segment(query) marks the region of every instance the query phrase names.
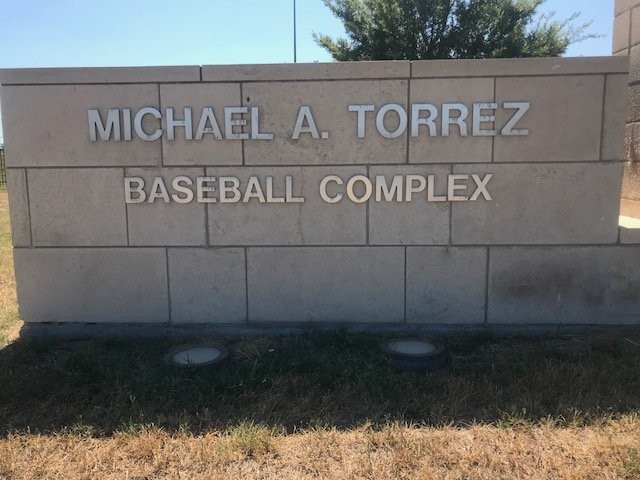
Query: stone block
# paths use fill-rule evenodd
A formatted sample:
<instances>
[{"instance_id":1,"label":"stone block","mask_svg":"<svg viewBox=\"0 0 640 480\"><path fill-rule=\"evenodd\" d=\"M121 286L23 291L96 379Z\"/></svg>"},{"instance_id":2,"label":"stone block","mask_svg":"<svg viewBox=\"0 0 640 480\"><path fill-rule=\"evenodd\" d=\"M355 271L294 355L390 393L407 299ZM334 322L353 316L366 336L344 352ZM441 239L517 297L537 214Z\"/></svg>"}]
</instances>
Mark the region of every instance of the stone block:
<instances>
[{"instance_id":1,"label":"stone block","mask_svg":"<svg viewBox=\"0 0 640 480\"><path fill-rule=\"evenodd\" d=\"M628 123L625 128L624 147L624 159L628 161L629 166L640 161L640 123Z\"/></svg>"},{"instance_id":2,"label":"stone block","mask_svg":"<svg viewBox=\"0 0 640 480\"><path fill-rule=\"evenodd\" d=\"M160 86L161 104L163 109L170 107L174 108L175 119L184 119L184 107L192 107L192 130L191 135L195 138L204 107L212 107L222 138L225 132L224 119L224 107L241 106L242 102L239 84L222 83L220 84L169 84ZM242 165L242 141L224 138L216 139L213 134L204 134L201 140L185 140L185 127L174 127L175 140L168 140L167 135L163 135L163 162L164 166L173 165ZM166 119L163 119L163 127L166 132Z\"/></svg>"},{"instance_id":3,"label":"stone block","mask_svg":"<svg viewBox=\"0 0 640 480\"><path fill-rule=\"evenodd\" d=\"M168 203L161 199L157 199L152 203L147 202L132 204L127 204L128 228L130 245L151 246L176 246L181 245L202 246L206 245L206 205L193 201L187 204L182 204L172 201ZM142 178L145 183L145 192L149 193L154 177L162 177L165 184L172 194L171 183L175 177L184 175L193 179L195 186L195 177L204 175L204 168L127 168L125 176ZM120 203L125 202L124 194Z\"/></svg>"},{"instance_id":4,"label":"stone block","mask_svg":"<svg viewBox=\"0 0 640 480\"><path fill-rule=\"evenodd\" d=\"M627 65L623 59L607 57L578 57L572 58L549 57L545 58L507 59L432 60L411 61L411 78L487 77L570 75L604 73L626 73Z\"/></svg>"},{"instance_id":5,"label":"stone block","mask_svg":"<svg viewBox=\"0 0 640 480\"><path fill-rule=\"evenodd\" d=\"M615 8L614 13L616 16L636 6L640 5L640 0L615 0Z\"/></svg>"},{"instance_id":6,"label":"stone block","mask_svg":"<svg viewBox=\"0 0 640 480\"><path fill-rule=\"evenodd\" d=\"M261 132L274 133L274 140L254 141L245 142L245 165L284 165L402 163L406 161L406 132L395 138L384 138L376 129L375 115L382 104L397 103L406 109L408 80L371 80L366 81L349 81L338 84L334 82L266 83L249 83L243 85L243 96L248 106L258 106L261 112ZM320 138L314 139L310 133L301 133L298 140L291 138L301 106L309 106ZM357 138L357 112L348 112L348 105L367 104L375 105L376 111L365 113L366 123L365 138ZM390 111L385 115L385 126L391 132L399 126L398 113Z\"/></svg>"},{"instance_id":7,"label":"stone block","mask_svg":"<svg viewBox=\"0 0 640 480\"><path fill-rule=\"evenodd\" d=\"M84 84L88 83L97 84L130 83L186 82L200 80L200 66L153 66L150 67L63 68L56 68L0 69L0 84L10 84L14 85L25 84Z\"/></svg>"},{"instance_id":8,"label":"stone block","mask_svg":"<svg viewBox=\"0 0 640 480\"><path fill-rule=\"evenodd\" d=\"M633 227L628 227L622 226L620 229L620 244L629 244L640 245L640 219L632 219L636 221L633 223Z\"/></svg>"},{"instance_id":9,"label":"stone block","mask_svg":"<svg viewBox=\"0 0 640 480\"><path fill-rule=\"evenodd\" d=\"M6 169L6 175L9 198L9 207L11 227L12 241L13 246L18 247L28 247L31 243L30 215L29 210L28 189L26 179L26 171L23 169Z\"/></svg>"},{"instance_id":10,"label":"stone block","mask_svg":"<svg viewBox=\"0 0 640 480\"><path fill-rule=\"evenodd\" d=\"M436 119L438 136L430 137L427 126L420 126L417 137L410 136L409 145L409 162L420 163L489 162L492 158L492 137L475 137L471 135L471 121L468 122L469 129L468 136L461 136L459 128L455 126L451 128L450 136L441 136L441 126ZM411 80L410 104L429 103L441 108L442 103L453 102L463 103L468 106L471 112L473 102L492 102L494 98L494 78L453 78L446 81L438 79Z\"/></svg>"},{"instance_id":11,"label":"stone block","mask_svg":"<svg viewBox=\"0 0 640 480\"><path fill-rule=\"evenodd\" d=\"M612 50L614 53L630 47L629 41L630 39L630 21L631 11L625 11L614 18L614 24L612 44Z\"/></svg>"},{"instance_id":12,"label":"stone block","mask_svg":"<svg viewBox=\"0 0 640 480\"><path fill-rule=\"evenodd\" d=\"M215 323L220 324L241 323L246 321L246 277L244 249L237 248L219 249L211 249L169 248L168 252L169 272L169 287L171 302L171 323Z\"/></svg>"},{"instance_id":13,"label":"stone block","mask_svg":"<svg viewBox=\"0 0 640 480\"><path fill-rule=\"evenodd\" d=\"M620 57L628 56L629 54L629 49L626 49L622 50L618 51L620 52L616 52L612 55Z\"/></svg>"},{"instance_id":14,"label":"stone block","mask_svg":"<svg viewBox=\"0 0 640 480\"><path fill-rule=\"evenodd\" d=\"M631 46L636 45L640 43L640 8L634 8L631 12L631 25L630 44ZM614 22L614 37L615 35L615 20Z\"/></svg>"},{"instance_id":15,"label":"stone block","mask_svg":"<svg viewBox=\"0 0 640 480\"><path fill-rule=\"evenodd\" d=\"M633 123L640 122L640 84L636 85L630 85L628 89L627 117L627 123Z\"/></svg>"},{"instance_id":16,"label":"stone block","mask_svg":"<svg viewBox=\"0 0 640 480\"><path fill-rule=\"evenodd\" d=\"M18 299L21 317L27 322L53 322L164 323L169 321L169 315L165 249L89 248L25 249L19 248L14 250Z\"/></svg>"},{"instance_id":17,"label":"stone block","mask_svg":"<svg viewBox=\"0 0 640 480\"><path fill-rule=\"evenodd\" d=\"M624 157L624 140L626 109L627 91L628 89L627 84L628 80L626 75L609 75L606 81L605 102L605 106L602 139L603 143L601 156L603 160L622 160Z\"/></svg>"},{"instance_id":18,"label":"stone block","mask_svg":"<svg viewBox=\"0 0 640 480\"><path fill-rule=\"evenodd\" d=\"M621 161L608 163L534 164L520 165L516 164L462 165L454 167L454 173L493 173L487 189L492 197L491 202L481 198L475 202L454 202L452 214L452 244L494 245L515 244L575 244L616 243L622 166Z\"/></svg>"},{"instance_id":19,"label":"stone block","mask_svg":"<svg viewBox=\"0 0 640 480\"><path fill-rule=\"evenodd\" d=\"M500 78L496 79L496 100L500 103L507 101L530 101L530 109L515 128L530 130L528 136L499 136L495 138L494 155L494 162L595 161L599 159L602 120L604 76L583 75L585 76ZM514 111L504 110L496 114L498 125L504 125Z\"/></svg>"},{"instance_id":20,"label":"stone block","mask_svg":"<svg viewBox=\"0 0 640 480\"><path fill-rule=\"evenodd\" d=\"M33 246L127 246L126 214L123 181L123 169L79 169L27 169L31 215Z\"/></svg>"},{"instance_id":21,"label":"stone block","mask_svg":"<svg viewBox=\"0 0 640 480\"><path fill-rule=\"evenodd\" d=\"M316 63L280 64L232 65L211 65L202 67L202 81L280 81L307 80L338 80L366 78L370 79L403 78L409 77L410 71L410 61L368 61L366 62L338 62Z\"/></svg>"},{"instance_id":22,"label":"stone block","mask_svg":"<svg viewBox=\"0 0 640 480\"><path fill-rule=\"evenodd\" d=\"M622 198L631 201L637 202L640 201L640 162L636 160L637 161L626 162L624 166L624 172L622 184ZM632 209L634 211L634 215L640 216L640 212L636 213L638 208L635 204ZM639 145L635 145L637 150Z\"/></svg>"},{"instance_id":23,"label":"stone block","mask_svg":"<svg viewBox=\"0 0 640 480\"><path fill-rule=\"evenodd\" d=\"M287 247L281 248L248 248L248 316L250 322L331 322L402 323L404 316L404 247Z\"/></svg>"},{"instance_id":24,"label":"stone block","mask_svg":"<svg viewBox=\"0 0 640 480\"><path fill-rule=\"evenodd\" d=\"M353 203L345 197L340 203L328 204L320 197L319 188L322 179L328 175L337 175L346 183L351 176L367 174L365 167L264 167L238 168L210 168L206 169L209 176L234 176L240 180L240 191L245 192L250 175L258 177L264 195L266 196L266 177L271 176L273 180L274 197L285 198L286 175L292 177L292 196L305 198L304 203L262 203L252 198L248 202L228 203L208 203L209 241L211 245L349 245L366 243L366 205ZM333 196L338 191L333 183L327 190Z\"/></svg>"},{"instance_id":25,"label":"stone block","mask_svg":"<svg viewBox=\"0 0 640 480\"><path fill-rule=\"evenodd\" d=\"M640 45L636 45L631 47L629 51L629 74L628 79L629 83L634 82L640 80Z\"/></svg>"},{"instance_id":26,"label":"stone block","mask_svg":"<svg viewBox=\"0 0 640 480\"><path fill-rule=\"evenodd\" d=\"M427 202L427 196L426 191L414 194L411 202L392 202L369 200L369 242L373 245L445 245L449 243L450 221L450 202ZM369 177L373 182L377 175L383 175L387 181L387 185L391 185L393 175L434 175L445 179L444 182L436 183L436 195L446 195L446 177L451 173L450 166L440 165L432 166L371 166Z\"/></svg>"},{"instance_id":27,"label":"stone block","mask_svg":"<svg viewBox=\"0 0 640 480\"><path fill-rule=\"evenodd\" d=\"M471 247L407 247L406 301L407 323L444 324L476 324L484 322L485 316L486 273L487 249Z\"/></svg>"},{"instance_id":28,"label":"stone block","mask_svg":"<svg viewBox=\"0 0 640 480\"><path fill-rule=\"evenodd\" d=\"M132 112L147 106L158 107L158 85L41 85L37 86L2 86L1 91L6 161L8 166L20 167L35 166L122 166L125 158L131 166L160 165L161 157L160 141L152 142L143 141L134 134L131 141L108 141L89 141L88 109L99 108L104 122L109 108L130 108ZM143 125L148 131L160 127L159 122L147 114Z\"/></svg>"},{"instance_id":29,"label":"stone block","mask_svg":"<svg viewBox=\"0 0 640 480\"><path fill-rule=\"evenodd\" d=\"M636 247L605 246L601 247L494 247L490 248L488 323L511 324L638 324L640 320L640 272L637 267L640 263L640 250Z\"/></svg>"}]
</instances>

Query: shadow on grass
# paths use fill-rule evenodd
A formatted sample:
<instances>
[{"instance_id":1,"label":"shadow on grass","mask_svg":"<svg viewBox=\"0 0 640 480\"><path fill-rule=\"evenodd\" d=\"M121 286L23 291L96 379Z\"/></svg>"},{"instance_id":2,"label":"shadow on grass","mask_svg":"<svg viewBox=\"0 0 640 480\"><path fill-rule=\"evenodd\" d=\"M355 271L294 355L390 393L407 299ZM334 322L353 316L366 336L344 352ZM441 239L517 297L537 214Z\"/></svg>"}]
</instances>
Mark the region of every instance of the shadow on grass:
<instances>
[{"instance_id":1,"label":"shadow on grass","mask_svg":"<svg viewBox=\"0 0 640 480\"><path fill-rule=\"evenodd\" d=\"M32 433L75 432L104 435L152 424L171 432L181 429L196 433L252 421L288 431L320 425L346 428L370 422L376 425L395 421L434 425L450 424L536 422L550 419L563 423L592 423L640 408L640 330L616 335L544 339L538 338L493 339L487 336L443 338L436 339L447 346L454 360L445 371L427 374L397 373L390 369L379 350L383 335L316 334L288 337L228 338L216 340L231 349L231 361L220 367L190 370L176 368L163 363L166 352L179 342L165 340L18 341L0 351L0 435L29 429Z\"/></svg>"}]
</instances>

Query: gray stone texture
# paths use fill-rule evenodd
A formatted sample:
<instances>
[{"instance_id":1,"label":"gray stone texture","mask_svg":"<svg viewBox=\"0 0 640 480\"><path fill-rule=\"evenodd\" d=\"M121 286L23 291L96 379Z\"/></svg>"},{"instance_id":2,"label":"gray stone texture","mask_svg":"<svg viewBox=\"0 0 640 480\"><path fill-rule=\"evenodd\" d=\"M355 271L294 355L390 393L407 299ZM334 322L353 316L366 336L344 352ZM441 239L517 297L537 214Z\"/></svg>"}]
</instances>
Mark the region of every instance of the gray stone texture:
<instances>
[{"instance_id":1,"label":"gray stone texture","mask_svg":"<svg viewBox=\"0 0 640 480\"><path fill-rule=\"evenodd\" d=\"M226 82L231 81L267 81L320 80L368 79L405 78L410 76L410 61L369 61L356 63L351 62L311 63L287 64L226 65L202 66L202 81Z\"/></svg>"},{"instance_id":2,"label":"gray stone texture","mask_svg":"<svg viewBox=\"0 0 640 480\"><path fill-rule=\"evenodd\" d=\"M622 187L623 209L625 199L635 200L640 199L640 182L634 173L637 169L638 153L637 123L640 119L640 86L634 84L640 80L640 25L640 0L615 0L614 38L613 47L614 53L629 54L629 83L626 119L628 123L625 138L625 159L630 162L625 165L625 169Z\"/></svg>"},{"instance_id":3,"label":"gray stone texture","mask_svg":"<svg viewBox=\"0 0 640 480\"><path fill-rule=\"evenodd\" d=\"M214 114L222 134L224 136L224 107L241 106L240 84L226 83L219 84L169 84L160 86L161 104L162 108L173 107L175 119L184 119L184 107L191 107L193 111L192 128L192 135L195 136L203 107L213 107ZM165 132L162 141L164 165L242 165L242 141L229 139L215 139L212 134L205 134L201 140L195 141L185 141L185 127L174 127L175 140L168 140L166 132L166 120L162 119Z\"/></svg>"},{"instance_id":4,"label":"gray stone texture","mask_svg":"<svg viewBox=\"0 0 640 480\"><path fill-rule=\"evenodd\" d=\"M454 173L492 173L493 177L487 185L493 201L458 202L453 204L452 221L452 244L502 245L507 244L570 244L615 243L617 239L619 197L622 169L622 162L605 163L531 164L508 164L454 165Z\"/></svg>"},{"instance_id":5,"label":"gray stone texture","mask_svg":"<svg viewBox=\"0 0 640 480\"><path fill-rule=\"evenodd\" d=\"M404 249L400 247L296 247L290 248L248 248L248 297L250 322L335 322L402 323L404 316Z\"/></svg>"},{"instance_id":6,"label":"gray stone texture","mask_svg":"<svg viewBox=\"0 0 640 480\"><path fill-rule=\"evenodd\" d=\"M629 48L630 27L631 23L630 22L631 12L627 10L614 18L613 42L612 46L613 52L617 52L626 48Z\"/></svg>"},{"instance_id":7,"label":"gray stone texture","mask_svg":"<svg viewBox=\"0 0 640 480\"><path fill-rule=\"evenodd\" d=\"M640 41L640 8L635 8L631 10L631 17L630 40L630 46L637 45ZM614 33L615 31L615 25L614 27Z\"/></svg>"},{"instance_id":8,"label":"gray stone texture","mask_svg":"<svg viewBox=\"0 0 640 480\"><path fill-rule=\"evenodd\" d=\"M532 76L549 76L606 73L627 73L627 68L625 59L605 57L581 57L571 58L550 57L546 58L529 58L524 61L512 59L445 60L411 61L411 78L487 77Z\"/></svg>"},{"instance_id":9,"label":"gray stone texture","mask_svg":"<svg viewBox=\"0 0 640 480\"><path fill-rule=\"evenodd\" d=\"M623 247L610 246L602 247L494 247L490 248L488 323L526 324L547 323L610 324L638 324L640 320L640 272L637 267L640 263L640 250L635 246Z\"/></svg>"},{"instance_id":10,"label":"gray stone texture","mask_svg":"<svg viewBox=\"0 0 640 480\"><path fill-rule=\"evenodd\" d=\"M628 82L634 82L640 79L640 45L636 45L631 47L628 51L629 57L629 67Z\"/></svg>"},{"instance_id":11,"label":"gray stone texture","mask_svg":"<svg viewBox=\"0 0 640 480\"><path fill-rule=\"evenodd\" d=\"M602 160L622 160L624 157L624 141L625 127L626 95L620 93L626 91L628 79L626 75L609 75L606 80L605 103L605 107L603 123L602 146Z\"/></svg>"},{"instance_id":12,"label":"gray stone texture","mask_svg":"<svg viewBox=\"0 0 640 480\"><path fill-rule=\"evenodd\" d=\"M640 84L638 85L630 85L628 88L627 119L627 123L636 123L640 121Z\"/></svg>"},{"instance_id":13,"label":"gray stone texture","mask_svg":"<svg viewBox=\"0 0 640 480\"><path fill-rule=\"evenodd\" d=\"M634 201L640 201L640 161L636 161L626 162L624 166L624 172L622 186L622 197Z\"/></svg>"},{"instance_id":14,"label":"gray stone texture","mask_svg":"<svg viewBox=\"0 0 640 480\"><path fill-rule=\"evenodd\" d=\"M536 78L529 77L511 78L497 78L496 83L496 102L527 100L531 102L531 108L519 124L519 128L529 129L529 136L499 136L495 138L494 155L494 162L527 162L596 161L600 156L600 143L602 120L604 76L585 75L575 76ZM512 111L499 111L496 116L498 125L503 125L511 117Z\"/></svg>"},{"instance_id":15,"label":"gray stone texture","mask_svg":"<svg viewBox=\"0 0 640 480\"><path fill-rule=\"evenodd\" d=\"M181 82L200 81L200 66L155 66L153 67L111 67L89 68L30 68L4 69L0 70L0 84L6 85L11 84L103 84L136 83Z\"/></svg>"},{"instance_id":16,"label":"gray stone texture","mask_svg":"<svg viewBox=\"0 0 640 480\"><path fill-rule=\"evenodd\" d=\"M341 177L345 183L351 176L367 174L364 167L257 167L233 168L207 168L207 176L236 176L240 181L240 191L244 192L249 176L257 176L264 191L267 176L273 176L274 196L284 198L285 188L285 176L289 175L293 176L293 196L306 198L304 203L261 203L256 199L251 199L246 203L208 203L209 244L214 245L348 245L366 244L366 204L355 204L345 197L340 203L330 204L323 201L319 193L319 186L322 178L328 175L336 175ZM337 191L334 184L328 191L333 196Z\"/></svg>"},{"instance_id":17,"label":"gray stone texture","mask_svg":"<svg viewBox=\"0 0 640 480\"><path fill-rule=\"evenodd\" d=\"M408 323L455 324L476 324L483 323L485 319L485 288L487 248L461 247L408 247L406 262L406 314Z\"/></svg>"},{"instance_id":18,"label":"gray stone texture","mask_svg":"<svg viewBox=\"0 0 640 480\"><path fill-rule=\"evenodd\" d=\"M620 232L620 244L627 244L640 245L640 225L635 228L627 228L621 227ZM640 220L637 221L640 222Z\"/></svg>"},{"instance_id":19,"label":"gray stone texture","mask_svg":"<svg viewBox=\"0 0 640 480\"><path fill-rule=\"evenodd\" d=\"M616 16L636 6L640 5L640 0L615 0L615 6L614 13Z\"/></svg>"},{"instance_id":20,"label":"gray stone texture","mask_svg":"<svg viewBox=\"0 0 640 480\"><path fill-rule=\"evenodd\" d=\"M28 192L26 180L26 171L23 169L7 169L6 175L9 197L9 205L12 240L13 247L28 247L31 243L30 221Z\"/></svg>"},{"instance_id":21,"label":"gray stone texture","mask_svg":"<svg viewBox=\"0 0 640 480\"><path fill-rule=\"evenodd\" d=\"M132 141L101 141L91 142L89 136L88 109L99 108L104 122L108 109L125 106L134 112L143 107L158 107L158 85L39 85L35 86L3 86L0 90L2 104L5 147L7 166L23 167L32 166L122 166L161 165L161 146L159 141L149 142L141 140L134 134ZM159 121L146 115L144 125L148 132L159 127Z\"/></svg>"},{"instance_id":22,"label":"gray stone texture","mask_svg":"<svg viewBox=\"0 0 640 480\"><path fill-rule=\"evenodd\" d=\"M369 202L369 242L373 245L441 245L449 243L450 219L450 202L427 202L427 192L414 193L411 202L388 202L384 201L378 202L374 199ZM435 175L439 181L436 185L435 195L446 195L446 178L451 172L451 167L439 165L431 166L374 166L370 168L369 178L374 182L377 175L384 175L389 186L394 175Z\"/></svg>"},{"instance_id":23,"label":"gray stone texture","mask_svg":"<svg viewBox=\"0 0 640 480\"><path fill-rule=\"evenodd\" d=\"M193 246L206 246L206 205L193 201L187 204L182 204L172 201L168 203L161 199L156 199L153 203L127 204L127 209L129 244L133 246L176 246L180 245ZM145 183L145 192L149 193L154 177L162 177L170 196L173 192L171 185L172 180L178 176L187 176L194 180L194 185L190 188L195 189L195 178L204 175L204 168L126 168L126 177L136 177L143 178ZM123 196L121 202L125 201Z\"/></svg>"},{"instance_id":24,"label":"gray stone texture","mask_svg":"<svg viewBox=\"0 0 640 480\"><path fill-rule=\"evenodd\" d=\"M623 162L619 162L628 58L621 56L609 58L565 58L420 61L104 69L37 69L0 71L17 281L21 313L26 322L98 323L103 326L120 324L211 325L254 328L339 323L395 328L445 325L475 328L529 324L635 324L640 322L639 238L635 228L617 228ZM87 110L116 108L173 107L179 119L185 106L192 107L194 133L203 107L213 106L220 129L224 132L224 106L260 107L260 133L274 133L275 140L207 140L185 142L183 128L176 128L176 140L132 141L89 142ZM410 129L396 139L383 138L376 129L375 115L383 104L398 103L410 113L409 103L486 102L531 101L531 109L517 127L530 129L527 137L461 138L454 127L450 138L428 137L423 126L417 139L408 137ZM435 175L442 180L450 173L494 174L488 185L493 201L428 203L422 191L411 202L325 203L318 194L321 178L335 173L345 181L353 175ZM248 203L125 204L123 176L163 177L168 185L176 175L201 176L238 176L243 188L252 174L265 186L267 176L273 176L276 198L284 194L284 176L293 176L293 195L305 197L305 203ZM640 56L632 42L640 39L640 8L627 12L640 1L617 2L619 28L614 49ZM326 132L325 139L291 138L300 106L309 105L319 132ZM377 111L366 113L366 138L357 139L357 114L347 106L372 103ZM640 120L640 85L630 89L628 120ZM633 136L624 149L629 158L640 157ZM146 116L147 132L167 124ZM393 112L384 121L390 130L398 124ZM634 60L632 77L640 81L640 69ZM497 117L498 128L508 120L505 112ZM440 181L436 194L445 193Z\"/></svg>"},{"instance_id":25,"label":"gray stone texture","mask_svg":"<svg viewBox=\"0 0 640 480\"><path fill-rule=\"evenodd\" d=\"M75 169L27 169L33 246L127 246L127 231L123 181L124 173L122 168L79 168Z\"/></svg>"},{"instance_id":26,"label":"gray stone texture","mask_svg":"<svg viewBox=\"0 0 640 480\"><path fill-rule=\"evenodd\" d=\"M235 248L217 249L208 249L170 248L168 252L169 272L169 286L171 302L171 323L206 323L229 324L246 322L246 303L245 256L244 249Z\"/></svg>"},{"instance_id":27,"label":"gray stone texture","mask_svg":"<svg viewBox=\"0 0 640 480\"><path fill-rule=\"evenodd\" d=\"M245 141L245 165L288 165L393 163L404 163L406 159L406 133L394 139L384 138L376 131L375 112L367 112L365 138L357 139L357 113L348 111L349 104L375 104L376 110L386 103L398 103L406 109L408 80L369 80L363 81L290 83L286 82L260 83L248 83L243 85L243 96L247 106L259 106L263 113L261 131L275 134L275 139L271 141ZM300 107L309 105L319 132L327 132L328 139L313 139L309 133L302 133L297 141L291 138ZM393 131L397 126L397 115L391 111L386 117L387 128Z\"/></svg>"},{"instance_id":28,"label":"gray stone texture","mask_svg":"<svg viewBox=\"0 0 640 480\"><path fill-rule=\"evenodd\" d=\"M492 157L492 137L471 137L471 115L473 102L492 102L494 98L494 78L459 78L445 80L439 79L411 80L410 103L431 103L440 108L443 103L455 101L467 105L470 111L468 123L468 136L461 136L459 128L455 126L451 127L450 137L441 136L441 129L440 118L436 119L438 136L430 137L427 126L420 126L418 137L410 136L409 145L409 162L417 163L491 162Z\"/></svg>"},{"instance_id":29,"label":"gray stone texture","mask_svg":"<svg viewBox=\"0 0 640 480\"><path fill-rule=\"evenodd\" d=\"M28 322L58 322L161 323L168 322L169 318L165 249L83 248L31 249L18 248L14 250L18 296L21 317Z\"/></svg>"}]
</instances>

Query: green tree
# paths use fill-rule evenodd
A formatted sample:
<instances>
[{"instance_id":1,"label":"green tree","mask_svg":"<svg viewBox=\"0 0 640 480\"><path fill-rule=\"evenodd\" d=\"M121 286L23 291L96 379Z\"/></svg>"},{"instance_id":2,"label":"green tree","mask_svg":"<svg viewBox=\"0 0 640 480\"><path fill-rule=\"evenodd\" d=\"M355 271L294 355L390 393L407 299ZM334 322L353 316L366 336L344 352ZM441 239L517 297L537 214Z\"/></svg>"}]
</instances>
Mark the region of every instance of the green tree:
<instances>
[{"instance_id":1,"label":"green tree","mask_svg":"<svg viewBox=\"0 0 640 480\"><path fill-rule=\"evenodd\" d=\"M574 25L578 13L562 21L553 20L551 15L540 15L537 10L545 0L323 0L325 4L343 23L349 39L342 38L334 39L326 35L313 33L316 42L330 52L335 60L344 61L402 59L436 59L525 57L558 56L564 53L570 44L594 36L584 33L590 24Z\"/></svg>"}]
</instances>

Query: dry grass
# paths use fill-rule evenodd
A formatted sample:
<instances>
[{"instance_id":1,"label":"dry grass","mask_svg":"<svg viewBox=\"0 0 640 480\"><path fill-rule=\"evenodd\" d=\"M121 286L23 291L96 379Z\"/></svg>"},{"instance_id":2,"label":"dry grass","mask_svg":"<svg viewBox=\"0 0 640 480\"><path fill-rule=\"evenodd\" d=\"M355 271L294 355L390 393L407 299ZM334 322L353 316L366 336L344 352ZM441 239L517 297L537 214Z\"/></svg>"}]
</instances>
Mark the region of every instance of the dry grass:
<instances>
[{"instance_id":1,"label":"dry grass","mask_svg":"<svg viewBox=\"0 0 640 480\"><path fill-rule=\"evenodd\" d=\"M122 434L109 438L86 438L75 436L14 436L0 442L0 477L9 479L147 479L178 478L201 479L255 478L279 480L296 479L446 479L455 480L540 479L557 480L598 479L636 479L640 473L637 451L640 446L640 420L636 417L627 417L595 428L557 428L553 425L543 425L533 428L500 428L493 426L472 426L462 429L447 427L435 429L392 425L380 430L364 427L345 432L332 429L319 429L287 435L273 434L264 429L249 444L263 445L257 449L247 449L246 430L192 436L186 433L170 435L158 429L144 429L134 434Z\"/></svg>"},{"instance_id":2,"label":"dry grass","mask_svg":"<svg viewBox=\"0 0 640 480\"><path fill-rule=\"evenodd\" d=\"M0 192L0 348L16 338L17 338L21 323L19 319L16 295L12 253L11 246L11 239L7 192Z\"/></svg>"}]
</instances>

